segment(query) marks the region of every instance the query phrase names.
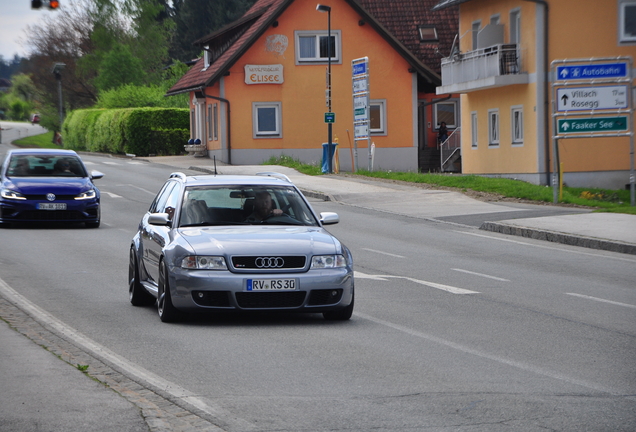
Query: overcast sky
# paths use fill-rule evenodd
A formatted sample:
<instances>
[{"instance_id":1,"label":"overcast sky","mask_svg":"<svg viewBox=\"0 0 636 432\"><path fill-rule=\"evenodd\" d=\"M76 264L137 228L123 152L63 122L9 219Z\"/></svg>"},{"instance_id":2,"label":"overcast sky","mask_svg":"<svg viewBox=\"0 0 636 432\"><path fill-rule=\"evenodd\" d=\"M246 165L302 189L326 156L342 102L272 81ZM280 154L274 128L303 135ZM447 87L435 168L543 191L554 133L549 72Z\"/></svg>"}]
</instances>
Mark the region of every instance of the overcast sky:
<instances>
[{"instance_id":1,"label":"overcast sky","mask_svg":"<svg viewBox=\"0 0 636 432\"><path fill-rule=\"evenodd\" d=\"M0 0L0 53L4 58L5 61L13 59L15 53L25 58L28 54L27 47L19 44L18 39L27 40L27 35L25 31L28 24L34 24L43 18L44 14L58 13L55 11L50 11L44 7L38 10L31 10L31 0ZM61 0L62 8L65 0Z\"/></svg>"}]
</instances>

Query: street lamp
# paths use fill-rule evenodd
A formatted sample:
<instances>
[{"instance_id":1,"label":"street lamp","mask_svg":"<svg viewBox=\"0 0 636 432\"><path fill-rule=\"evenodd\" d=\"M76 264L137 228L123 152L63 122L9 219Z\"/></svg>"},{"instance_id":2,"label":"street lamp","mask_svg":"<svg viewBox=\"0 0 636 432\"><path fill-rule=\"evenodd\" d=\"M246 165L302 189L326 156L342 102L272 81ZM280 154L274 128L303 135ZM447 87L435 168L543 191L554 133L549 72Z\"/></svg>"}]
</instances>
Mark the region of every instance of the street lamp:
<instances>
[{"instance_id":1,"label":"street lamp","mask_svg":"<svg viewBox=\"0 0 636 432\"><path fill-rule=\"evenodd\" d=\"M328 96L327 100L328 104L328 112L332 113L331 98L331 60L332 56L331 49L331 20L330 15L331 11L331 7L326 5L318 4L316 10L320 12L327 12L328 16L328 27L327 50L328 61L327 86ZM333 157L332 150L332 123L330 120L328 123L328 172L332 174L332 161Z\"/></svg>"},{"instance_id":2,"label":"street lamp","mask_svg":"<svg viewBox=\"0 0 636 432\"><path fill-rule=\"evenodd\" d=\"M55 77L58 82L58 87L59 109L60 131L62 126L63 120L63 107L62 92L61 77L61 73L62 69L66 66L65 63L55 63L53 69L53 73Z\"/></svg>"}]
</instances>

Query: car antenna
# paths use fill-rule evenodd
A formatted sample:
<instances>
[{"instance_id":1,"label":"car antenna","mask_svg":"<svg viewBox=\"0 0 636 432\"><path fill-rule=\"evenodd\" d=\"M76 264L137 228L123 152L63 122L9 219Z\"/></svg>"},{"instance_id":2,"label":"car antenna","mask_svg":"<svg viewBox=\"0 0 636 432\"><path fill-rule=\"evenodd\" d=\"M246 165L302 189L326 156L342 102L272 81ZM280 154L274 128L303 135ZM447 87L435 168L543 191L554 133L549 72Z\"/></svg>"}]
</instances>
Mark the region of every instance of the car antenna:
<instances>
[{"instance_id":1,"label":"car antenna","mask_svg":"<svg viewBox=\"0 0 636 432\"><path fill-rule=\"evenodd\" d=\"M217 175L218 173L217 174L216 161L216 157L214 154L213 158L214 164L214 174Z\"/></svg>"}]
</instances>

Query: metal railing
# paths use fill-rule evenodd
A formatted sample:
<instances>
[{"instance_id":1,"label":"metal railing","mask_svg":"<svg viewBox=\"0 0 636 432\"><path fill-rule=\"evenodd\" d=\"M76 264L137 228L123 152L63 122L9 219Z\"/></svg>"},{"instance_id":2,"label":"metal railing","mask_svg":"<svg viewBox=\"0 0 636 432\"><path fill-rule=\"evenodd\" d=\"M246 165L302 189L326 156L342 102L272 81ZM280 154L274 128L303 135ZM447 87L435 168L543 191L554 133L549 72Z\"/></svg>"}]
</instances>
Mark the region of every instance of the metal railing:
<instances>
[{"instance_id":1,"label":"metal railing","mask_svg":"<svg viewBox=\"0 0 636 432\"><path fill-rule=\"evenodd\" d=\"M445 141L437 145L440 151L440 168L441 172L450 171L457 171L454 169L448 169L452 163L461 156L461 135L460 133L461 127L456 127Z\"/></svg>"},{"instance_id":2,"label":"metal railing","mask_svg":"<svg viewBox=\"0 0 636 432\"><path fill-rule=\"evenodd\" d=\"M478 80L494 76L517 74L521 73L521 67L520 54L516 44L499 44L465 53L461 53L442 59L441 64L442 86Z\"/></svg>"}]
</instances>

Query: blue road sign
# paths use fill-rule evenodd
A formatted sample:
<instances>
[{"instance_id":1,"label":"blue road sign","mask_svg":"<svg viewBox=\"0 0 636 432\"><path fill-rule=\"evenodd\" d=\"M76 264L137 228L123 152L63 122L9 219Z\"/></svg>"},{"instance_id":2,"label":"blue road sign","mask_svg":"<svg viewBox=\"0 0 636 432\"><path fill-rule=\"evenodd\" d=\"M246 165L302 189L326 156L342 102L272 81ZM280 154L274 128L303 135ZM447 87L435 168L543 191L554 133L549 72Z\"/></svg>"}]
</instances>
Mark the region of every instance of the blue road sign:
<instances>
[{"instance_id":1,"label":"blue road sign","mask_svg":"<svg viewBox=\"0 0 636 432\"><path fill-rule=\"evenodd\" d=\"M355 76L368 73L367 72L367 63L365 62L360 62L362 63L353 64L352 67L352 72L353 76Z\"/></svg>"},{"instance_id":2,"label":"blue road sign","mask_svg":"<svg viewBox=\"0 0 636 432\"><path fill-rule=\"evenodd\" d=\"M623 78L628 77L627 63L608 63L604 64L575 65L561 66L557 66L557 80L586 80L606 78Z\"/></svg>"}]
</instances>

